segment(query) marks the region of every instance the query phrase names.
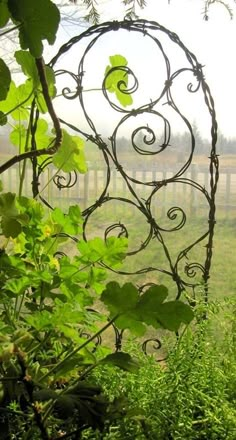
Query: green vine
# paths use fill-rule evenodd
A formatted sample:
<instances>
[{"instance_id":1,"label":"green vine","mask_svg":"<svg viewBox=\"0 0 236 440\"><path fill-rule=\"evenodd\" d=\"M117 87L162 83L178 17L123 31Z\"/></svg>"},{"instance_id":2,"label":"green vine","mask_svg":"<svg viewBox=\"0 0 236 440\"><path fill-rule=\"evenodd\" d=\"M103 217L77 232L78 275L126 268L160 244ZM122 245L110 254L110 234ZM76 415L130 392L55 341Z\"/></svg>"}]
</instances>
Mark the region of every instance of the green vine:
<instances>
[{"instance_id":1,"label":"green vine","mask_svg":"<svg viewBox=\"0 0 236 440\"><path fill-rule=\"evenodd\" d=\"M180 301L167 301L168 291L163 285L153 285L141 294L133 282L121 285L114 281L108 282L107 266L117 271L125 259L128 249L128 238L109 236L106 240L96 237L86 242L83 238L83 226L84 220L78 205L71 205L65 214L60 208L49 210L36 199L39 194L36 179L32 185L33 198L24 197L25 168L30 164L35 174L41 156L50 156L57 171L86 173L87 167L84 152L84 140L78 136L73 136L61 128L59 119L54 109L53 100L56 96L54 71L44 64L43 53L43 41L54 44L61 14L54 2L43 0L32 5L32 0L0 0L0 26L3 30L0 37L14 30L19 32L19 50L15 52L15 58L27 80L17 87L4 60L0 60L0 123L9 123L12 128L10 135L11 143L17 147L19 152L0 166L0 175L14 165L23 161L19 174L18 195L1 188L0 201L0 223L2 243L0 254L0 409L4 416L4 426L0 424L2 440L17 436L22 439L37 438L48 439L67 438L75 434L79 437L84 429L103 430L106 422L115 417L109 412L112 405L104 396L100 387L85 380L90 372L100 364L110 364L133 374L140 366L129 354L119 351L114 353L111 347L96 344L99 339L114 324L120 332L127 331L142 337L149 327L166 329L175 332L192 321L193 313L190 307ZM129 63L123 56L115 54L111 56L104 74L104 82L108 93L113 93L123 107L132 105L132 97L121 93L117 85L121 82L128 88L128 78L124 68ZM93 20L97 20L95 2L89 1L85 2ZM61 250L74 242L73 258L66 256ZM41 114L47 114L52 124L52 130ZM61 428L66 426L66 434L59 437ZM138 0L139 7L143 7L146 2ZM134 2L126 1L126 5L132 7ZM96 306L100 311L94 312Z\"/></svg>"}]
</instances>

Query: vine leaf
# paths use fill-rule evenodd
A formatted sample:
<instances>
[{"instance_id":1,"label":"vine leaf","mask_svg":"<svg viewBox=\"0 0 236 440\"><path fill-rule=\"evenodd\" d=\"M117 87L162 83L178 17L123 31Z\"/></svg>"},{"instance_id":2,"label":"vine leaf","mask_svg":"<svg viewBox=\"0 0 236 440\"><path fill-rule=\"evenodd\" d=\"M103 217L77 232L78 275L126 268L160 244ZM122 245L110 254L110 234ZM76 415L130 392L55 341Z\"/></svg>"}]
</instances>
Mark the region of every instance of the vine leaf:
<instances>
[{"instance_id":1,"label":"vine leaf","mask_svg":"<svg viewBox=\"0 0 236 440\"><path fill-rule=\"evenodd\" d=\"M100 363L104 364L111 364L116 366L126 371L133 372L131 373L136 373L139 369L139 363L134 359L127 353L122 352L118 352L116 353L110 354L100 361Z\"/></svg>"},{"instance_id":2,"label":"vine leaf","mask_svg":"<svg viewBox=\"0 0 236 440\"><path fill-rule=\"evenodd\" d=\"M20 65L23 72L32 82L32 88L34 91L38 108L42 113L46 113L48 110L42 91L42 87L41 85L39 76L34 57L27 51L20 50L16 51L14 55L17 62ZM48 66L45 66L45 72L47 80L48 89L50 97L53 98L56 96L55 77L53 69Z\"/></svg>"},{"instance_id":3,"label":"vine leaf","mask_svg":"<svg viewBox=\"0 0 236 440\"><path fill-rule=\"evenodd\" d=\"M33 98L32 89L32 84L29 80L17 87L15 83L11 80L10 88L6 100L0 102L0 111L6 113L10 113L13 119L17 120L27 120L29 115L28 110L24 107L26 104L29 105Z\"/></svg>"},{"instance_id":4,"label":"vine leaf","mask_svg":"<svg viewBox=\"0 0 236 440\"><path fill-rule=\"evenodd\" d=\"M101 299L107 307L111 313L111 318L117 315L121 314L126 313L130 310L134 309L138 303L139 295L137 288L131 283L126 283L121 287L117 282L113 281L107 284L106 288L102 294Z\"/></svg>"},{"instance_id":5,"label":"vine leaf","mask_svg":"<svg viewBox=\"0 0 236 440\"><path fill-rule=\"evenodd\" d=\"M162 327L163 327L171 331L178 331L181 323L188 324L193 320L194 314L190 306L181 301L175 300L174 301L170 301L163 304L162 303L160 307L157 314L157 319L159 319L161 323Z\"/></svg>"},{"instance_id":6,"label":"vine leaf","mask_svg":"<svg viewBox=\"0 0 236 440\"><path fill-rule=\"evenodd\" d=\"M127 66L128 62L127 62L126 58L120 55L114 55L109 57L110 63L106 68L105 73L105 86L107 90L111 93L115 93L116 97L122 106L126 107L127 106L132 105L133 101L132 96L126 92L121 92L127 90L128 86L128 76L127 72L120 68Z\"/></svg>"},{"instance_id":7,"label":"vine leaf","mask_svg":"<svg viewBox=\"0 0 236 440\"><path fill-rule=\"evenodd\" d=\"M55 208L52 212L51 217L54 222L60 226L61 226L63 232L67 234L77 234L82 231L81 227L83 220L82 218L80 209L78 205L73 205L69 207L69 210L67 215L65 215L59 208Z\"/></svg>"},{"instance_id":8,"label":"vine leaf","mask_svg":"<svg viewBox=\"0 0 236 440\"><path fill-rule=\"evenodd\" d=\"M151 325L155 328L161 327L167 329L171 331L177 331L182 323L189 324L192 320L194 316L192 309L188 305L176 300L172 301L164 302L168 295L168 291L166 287L162 285L151 286L141 297L135 311L137 318L149 325Z\"/></svg>"},{"instance_id":9,"label":"vine leaf","mask_svg":"<svg viewBox=\"0 0 236 440\"><path fill-rule=\"evenodd\" d=\"M36 87L40 84L40 82L39 77L34 57L27 51L20 50L15 52L14 56L17 62L21 67L23 73L28 77L32 79L35 88Z\"/></svg>"},{"instance_id":10,"label":"vine leaf","mask_svg":"<svg viewBox=\"0 0 236 440\"><path fill-rule=\"evenodd\" d=\"M182 323L189 324L194 317L193 311L188 305L176 300L163 303L168 294L167 288L162 285L151 286L144 294L140 296L135 286L130 283L126 283L121 288L117 282L109 282L100 298L108 308L111 314L111 318L117 315L116 323L117 327L124 329L128 328L135 333L139 335L144 334L145 328L144 324L151 325L155 328L163 328L172 331L177 331Z\"/></svg>"},{"instance_id":11,"label":"vine leaf","mask_svg":"<svg viewBox=\"0 0 236 440\"><path fill-rule=\"evenodd\" d=\"M8 3L8 0L0 0L0 28L3 28L7 23L10 17L10 15L7 3Z\"/></svg>"},{"instance_id":12,"label":"vine leaf","mask_svg":"<svg viewBox=\"0 0 236 440\"><path fill-rule=\"evenodd\" d=\"M20 278L15 279L11 279L7 280L4 286L4 289L9 291L16 295L20 295L28 288L30 284L30 280L29 278L25 276L21 276Z\"/></svg>"},{"instance_id":13,"label":"vine leaf","mask_svg":"<svg viewBox=\"0 0 236 440\"><path fill-rule=\"evenodd\" d=\"M20 151L26 151L25 147L27 147L26 143L27 137L27 130L24 124L17 124L11 132L9 137L12 144L19 148L20 146ZM38 149L44 148L48 146L52 138L47 134L48 126L47 122L43 119L39 119L37 122L37 128L36 132L35 137L36 144ZM40 164L49 156L43 155L38 157L38 163ZM28 140L28 146L31 142L31 133Z\"/></svg>"},{"instance_id":14,"label":"vine leaf","mask_svg":"<svg viewBox=\"0 0 236 440\"><path fill-rule=\"evenodd\" d=\"M19 37L22 50L23 49L29 49L30 53L36 58L42 57L43 49L42 40L46 39L50 45L54 44L58 27L60 20L60 14L56 5L49 0L41 0L37 2L30 0L8 0L8 5L13 21L21 24L19 31Z\"/></svg>"},{"instance_id":15,"label":"vine leaf","mask_svg":"<svg viewBox=\"0 0 236 440\"><path fill-rule=\"evenodd\" d=\"M136 315L136 319L143 321L147 324L156 327L157 325L157 318L156 314L159 310L160 306L167 297L168 295L168 291L166 287L162 285L155 285L152 286L142 294L140 298L135 311Z\"/></svg>"},{"instance_id":16,"label":"vine leaf","mask_svg":"<svg viewBox=\"0 0 236 440\"><path fill-rule=\"evenodd\" d=\"M123 237L118 238L114 237L109 237L105 242L101 237L96 237L87 242L82 240L80 240L77 246L81 254L81 261L85 264L91 264L91 262L96 262L101 261L108 265L108 266L115 267L119 266L122 260L125 258L127 250L128 243L127 238Z\"/></svg>"},{"instance_id":17,"label":"vine leaf","mask_svg":"<svg viewBox=\"0 0 236 440\"><path fill-rule=\"evenodd\" d=\"M5 100L7 96L10 86L11 81L11 77L9 69L3 60L0 57L0 101Z\"/></svg>"},{"instance_id":18,"label":"vine leaf","mask_svg":"<svg viewBox=\"0 0 236 440\"><path fill-rule=\"evenodd\" d=\"M27 214L20 214L18 211L15 203L16 199L16 195L12 193L8 192L9 193L4 193L0 195L0 216L2 216L1 222L1 226L3 234L8 238L9 237L15 238L19 235L22 229L22 224L26 224L28 220Z\"/></svg>"},{"instance_id":19,"label":"vine leaf","mask_svg":"<svg viewBox=\"0 0 236 440\"><path fill-rule=\"evenodd\" d=\"M116 327L122 330L129 329L131 333L138 337L139 337L143 336L146 332L146 325L144 325L141 321L137 320L137 318L136 314L132 313L132 311L120 315L116 320L115 323Z\"/></svg>"},{"instance_id":20,"label":"vine leaf","mask_svg":"<svg viewBox=\"0 0 236 440\"><path fill-rule=\"evenodd\" d=\"M7 117L1 110L0 112L0 126L6 125L7 123Z\"/></svg>"},{"instance_id":21,"label":"vine leaf","mask_svg":"<svg viewBox=\"0 0 236 440\"><path fill-rule=\"evenodd\" d=\"M59 169L67 173L76 170L82 173L86 173L87 169L84 152L84 140L77 136L72 136L63 129L63 136L62 143L58 151L54 154L53 159L53 164Z\"/></svg>"}]
</instances>

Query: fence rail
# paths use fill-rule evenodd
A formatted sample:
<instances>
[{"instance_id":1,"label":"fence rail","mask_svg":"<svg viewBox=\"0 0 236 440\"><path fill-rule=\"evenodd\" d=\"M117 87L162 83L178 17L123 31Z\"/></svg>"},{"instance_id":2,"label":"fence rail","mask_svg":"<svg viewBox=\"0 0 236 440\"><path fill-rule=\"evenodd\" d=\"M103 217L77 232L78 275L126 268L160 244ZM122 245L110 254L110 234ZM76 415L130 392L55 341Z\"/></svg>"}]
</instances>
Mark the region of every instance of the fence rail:
<instances>
[{"instance_id":1,"label":"fence rail","mask_svg":"<svg viewBox=\"0 0 236 440\"><path fill-rule=\"evenodd\" d=\"M83 209L97 200L101 191L104 187L107 177L105 169L90 167L87 173L78 175L77 183L73 187L58 189L55 185L51 183L57 172L53 167L49 167L41 176L39 189L40 193L49 203L53 201L53 206L65 207L70 203L79 203ZM158 206L164 209L177 204L184 204L185 209L189 209L193 214L198 208L203 208L205 204L202 195L197 192L193 187L175 182L171 182L160 190L158 198ZM236 168L221 169L217 198L217 207L220 212L226 214L236 209ZM127 173L132 179L139 180L145 183L155 181L160 181L167 180L175 174L175 168L166 166L163 166L161 170L149 167L148 169L139 167L131 167L126 166ZM114 169L111 172L111 177L108 192L110 196L116 196L125 197L129 195L129 190L124 180L118 171ZM184 177L195 181L209 190L209 171L207 166L200 166L193 164L185 174ZM10 191L15 192L18 186L16 181L19 181L19 168L13 167L6 171L2 176L2 181L5 191ZM153 187L143 184L133 183L135 190L142 198L147 198L152 188ZM24 194L29 196L32 195L31 188L32 177L31 170L27 169L26 173ZM68 181L68 175L59 173L62 177L61 183Z\"/></svg>"}]
</instances>

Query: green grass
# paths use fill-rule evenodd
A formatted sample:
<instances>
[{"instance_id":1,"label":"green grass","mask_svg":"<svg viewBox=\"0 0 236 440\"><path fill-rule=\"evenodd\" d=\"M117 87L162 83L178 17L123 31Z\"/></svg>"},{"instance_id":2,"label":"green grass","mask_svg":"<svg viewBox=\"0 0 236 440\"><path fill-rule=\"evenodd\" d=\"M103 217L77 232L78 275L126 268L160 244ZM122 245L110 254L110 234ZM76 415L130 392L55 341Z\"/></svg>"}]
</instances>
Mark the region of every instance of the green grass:
<instances>
[{"instance_id":1,"label":"green grass","mask_svg":"<svg viewBox=\"0 0 236 440\"><path fill-rule=\"evenodd\" d=\"M160 440L236 440L236 351L235 316L230 311L229 304L225 303L224 312L224 325L219 315L219 308L215 304L209 312L209 320L194 328L188 328L178 344L166 340L169 347L169 355L164 365L160 366L156 361L154 357L142 355L140 348L136 343L131 343L125 348L138 358L141 366L137 374L126 373L114 368L100 368L95 371L93 376L102 386L110 399L123 397L123 413L116 413L117 418L102 436L98 433L84 434L84 439L97 439L116 440L134 439L141 440L145 439ZM216 338L215 331L215 319L224 330L220 338ZM224 327L227 320L228 327Z\"/></svg>"},{"instance_id":2,"label":"green grass","mask_svg":"<svg viewBox=\"0 0 236 440\"><path fill-rule=\"evenodd\" d=\"M236 292L236 273L234 269L236 265L236 237L235 218L229 219L225 219L220 211L217 214L217 221L215 229L212 264L209 285L209 298L217 299L227 296L233 296ZM112 224L121 222L125 225L129 234L129 252L137 250L145 240L149 232L149 224L143 215L132 210L125 210L116 203L109 207L99 208L91 217L88 223L86 231L88 238L97 235L103 237L105 229ZM184 249L200 237L208 228L207 215L192 217L189 215L183 228L174 232L163 232L163 237L174 264L180 251ZM134 255L129 256L125 259L122 270L126 272L134 272L147 267L151 267L169 270L169 265L164 253L161 245L155 237L154 237L145 249ZM176 292L175 285L170 277L158 271L151 271L144 274L135 276L131 276L131 279L140 285L150 282L162 283L168 286L173 294ZM188 255L188 259L183 259L179 265L179 271L185 280L191 282L192 279L187 277L184 271L185 263L198 262L204 265L206 253L206 239L194 247ZM177 222L168 220L161 212L158 219L158 224L166 228L176 225ZM201 282L202 272L198 270L195 277L196 281ZM124 282L128 280L130 276L119 277L120 282ZM111 274L111 278L117 278L115 274ZM114 234L120 231L118 229L113 231Z\"/></svg>"}]
</instances>

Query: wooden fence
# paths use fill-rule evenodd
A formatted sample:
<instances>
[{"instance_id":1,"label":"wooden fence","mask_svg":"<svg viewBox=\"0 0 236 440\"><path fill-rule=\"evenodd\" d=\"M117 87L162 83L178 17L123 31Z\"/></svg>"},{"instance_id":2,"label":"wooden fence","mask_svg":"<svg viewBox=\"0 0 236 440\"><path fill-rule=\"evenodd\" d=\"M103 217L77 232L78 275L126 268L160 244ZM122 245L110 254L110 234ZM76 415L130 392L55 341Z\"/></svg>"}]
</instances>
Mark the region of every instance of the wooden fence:
<instances>
[{"instance_id":1,"label":"wooden fence","mask_svg":"<svg viewBox=\"0 0 236 440\"><path fill-rule=\"evenodd\" d=\"M56 173L56 169L50 167L41 175L40 182L40 191L42 196L54 206L68 207L68 204L79 203L83 208L96 201L104 187L106 180L106 169L91 169L84 175L78 175L77 183L72 187L59 190L53 182L53 177ZM159 194L154 196L154 201L165 210L172 206L179 206L183 205L184 209L190 208L193 213L207 205L203 195L189 185L178 183L170 183L157 192ZM225 215L231 215L234 209L236 213L236 168L220 169L220 176L217 197L217 202L218 212ZM125 167L127 174L134 179L144 182L159 181L168 179L175 174L176 170L172 167L162 166L162 169L149 169L138 167L130 169ZM108 192L110 196L117 196L130 198L129 191L125 181L117 170L111 170L111 179ZM192 179L209 190L209 175L207 166L201 166L193 164L183 176ZM4 191L9 191L16 192L18 187L17 182L19 182L19 168L13 167L2 175L2 180ZM141 198L146 199L150 193L152 187L146 185L135 183L135 190ZM32 176L30 170L27 170L25 179L24 194L30 196ZM63 178L60 182L66 184L68 176L62 173Z\"/></svg>"}]
</instances>

